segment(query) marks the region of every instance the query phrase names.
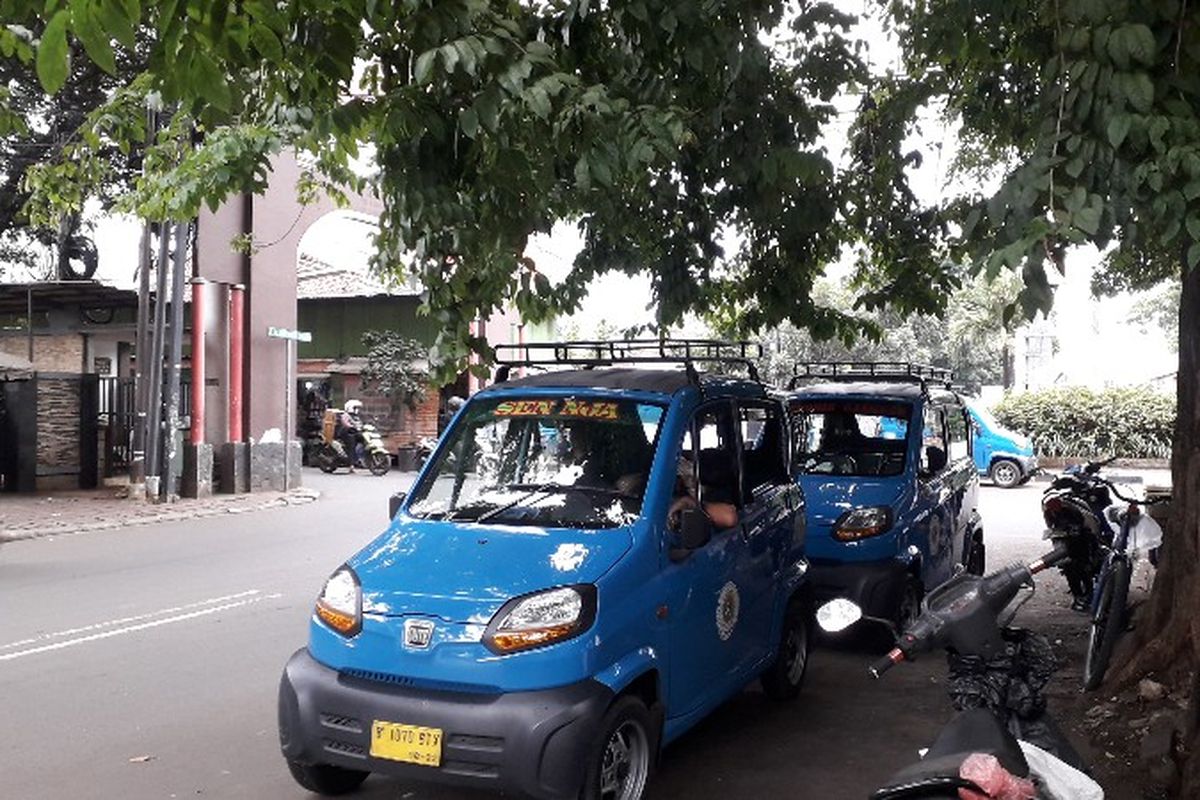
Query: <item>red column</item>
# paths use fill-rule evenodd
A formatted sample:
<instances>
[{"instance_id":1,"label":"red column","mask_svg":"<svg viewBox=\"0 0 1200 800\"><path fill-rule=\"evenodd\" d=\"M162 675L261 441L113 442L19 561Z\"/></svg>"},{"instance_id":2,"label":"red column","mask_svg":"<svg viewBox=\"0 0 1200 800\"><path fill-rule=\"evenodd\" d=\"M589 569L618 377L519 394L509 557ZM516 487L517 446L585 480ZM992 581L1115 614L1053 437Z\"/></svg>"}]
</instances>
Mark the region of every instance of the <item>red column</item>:
<instances>
[{"instance_id":1,"label":"red column","mask_svg":"<svg viewBox=\"0 0 1200 800\"><path fill-rule=\"evenodd\" d=\"M239 442L243 441L243 362L245 327L244 322L244 286L239 284L230 285L229 320L229 362L228 421L228 441Z\"/></svg>"},{"instance_id":2,"label":"red column","mask_svg":"<svg viewBox=\"0 0 1200 800\"><path fill-rule=\"evenodd\" d=\"M196 278L191 281L192 287L192 316L191 361L192 378L191 387L191 404L190 443L196 445L204 442L205 418L205 396L206 374L205 343L205 288L207 281L202 278Z\"/></svg>"}]
</instances>

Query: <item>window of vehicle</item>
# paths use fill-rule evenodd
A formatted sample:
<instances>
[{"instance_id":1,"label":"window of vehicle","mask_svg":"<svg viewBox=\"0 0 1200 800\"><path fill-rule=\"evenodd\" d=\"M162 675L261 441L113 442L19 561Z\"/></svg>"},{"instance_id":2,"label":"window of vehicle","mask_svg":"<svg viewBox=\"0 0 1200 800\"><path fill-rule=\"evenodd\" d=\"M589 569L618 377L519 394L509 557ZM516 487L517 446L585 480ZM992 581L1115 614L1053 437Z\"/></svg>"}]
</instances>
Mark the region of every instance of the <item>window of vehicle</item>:
<instances>
[{"instance_id":1,"label":"window of vehicle","mask_svg":"<svg viewBox=\"0 0 1200 800\"><path fill-rule=\"evenodd\" d=\"M739 407L738 412L743 451L744 492L751 497L756 490L785 483L790 481L786 464L783 429L781 414L775 406L744 404Z\"/></svg>"},{"instance_id":2,"label":"window of vehicle","mask_svg":"<svg viewBox=\"0 0 1200 800\"><path fill-rule=\"evenodd\" d=\"M971 437L965 410L960 406L947 406L945 410L946 434L949 461L954 461L969 457Z\"/></svg>"},{"instance_id":3,"label":"window of vehicle","mask_svg":"<svg viewBox=\"0 0 1200 800\"><path fill-rule=\"evenodd\" d=\"M631 523L639 513L665 408L659 405L619 399L578 396L561 398L532 397L498 398L473 402L423 481L414 489L410 512L423 518L551 527L608 528Z\"/></svg>"},{"instance_id":4,"label":"window of vehicle","mask_svg":"<svg viewBox=\"0 0 1200 800\"><path fill-rule=\"evenodd\" d=\"M901 474L905 468L908 430L911 417L911 404L899 402L843 399L803 400L795 402L789 408L793 434L793 463L802 473L864 476L889 476Z\"/></svg>"},{"instance_id":5,"label":"window of vehicle","mask_svg":"<svg viewBox=\"0 0 1200 800\"><path fill-rule=\"evenodd\" d=\"M699 496L705 502L715 502L742 505L738 486L739 474L737 448L732 406L728 403L718 403L699 409L696 413L691 427L685 434L681 450L680 473L692 472L699 484ZM699 442L699 451L695 450L693 441Z\"/></svg>"},{"instance_id":6,"label":"window of vehicle","mask_svg":"<svg viewBox=\"0 0 1200 800\"><path fill-rule=\"evenodd\" d=\"M930 405L925 408L924 423L922 434L922 445L920 453L920 469L923 474L931 471L928 455L929 448L937 448L945 452L946 448L945 429L942 407Z\"/></svg>"}]
</instances>

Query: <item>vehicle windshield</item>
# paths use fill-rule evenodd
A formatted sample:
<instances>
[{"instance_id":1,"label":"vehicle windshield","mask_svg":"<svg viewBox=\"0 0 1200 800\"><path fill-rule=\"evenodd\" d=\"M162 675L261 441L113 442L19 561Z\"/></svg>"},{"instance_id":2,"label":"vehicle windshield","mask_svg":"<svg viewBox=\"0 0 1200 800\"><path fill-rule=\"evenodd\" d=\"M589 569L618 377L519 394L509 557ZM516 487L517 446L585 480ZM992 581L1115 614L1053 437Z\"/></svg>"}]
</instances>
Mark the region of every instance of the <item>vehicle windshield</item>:
<instances>
[{"instance_id":1,"label":"vehicle windshield","mask_svg":"<svg viewBox=\"0 0 1200 800\"><path fill-rule=\"evenodd\" d=\"M804 400L793 403L790 408L792 422L794 462L802 473L856 476L892 476L901 474L905 468L911 406L905 403L840 399L836 400Z\"/></svg>"},{"instance_id":2,"label":"vehicle windshield","mask_svg":"<svg viewBox=\"0 0 1200 800\"><path fill-rule=\"evenodd\" d=\"M611 528L631 523L639 514L665 407L624 399L573 397L494 398L472 402L414 495L408 510L419 518L565 528Z\"/></svg>"},{"instance_id":3,"label":"vehicle windshield","mask_svg":"<svg viewBox=\"0 0 1200 800\"><path fill-rule=\"evenodd\" d=\"M1004 428L995 418L988 409L978 405L970 405L969 409L977 418L984 428L993 431L1000 430Z\"/></svg>"}]
</instances>

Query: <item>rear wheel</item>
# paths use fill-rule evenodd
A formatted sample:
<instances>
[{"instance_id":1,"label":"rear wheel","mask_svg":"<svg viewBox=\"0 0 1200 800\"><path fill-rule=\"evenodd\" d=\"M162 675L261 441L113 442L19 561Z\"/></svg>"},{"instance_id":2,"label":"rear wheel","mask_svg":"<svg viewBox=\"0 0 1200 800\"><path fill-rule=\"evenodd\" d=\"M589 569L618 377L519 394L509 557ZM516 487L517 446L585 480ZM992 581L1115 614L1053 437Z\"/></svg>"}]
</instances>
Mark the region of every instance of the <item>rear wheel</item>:
<instances>
[{"instance_id":1,"label":"rear wheel","mask_svg":"<svg viewBox=\"0 0 1200 800\"><path fill-rule=\"evenodd\" d=\"M330 765L312 765L304 764L288 759L287 764L293 777L302 788L320 795L333 796L346 794L358 788L369 775L366 771L352 770Z\"/></svg>"},{"instance_id":2,"label":"rear wheel","mask_svg":"<svg viewBox=\"0 0 1200 800\"><path fill-rule=\"evenodd\" d=\"M765 694L774 701L786 701L795 698L801 690L806 671L810 647L809 628L807 609L802 605L796 604L785 617L777 655L771 666L759 677Z\"/></svg>"},{"instance_id":3,"label":"rear wheel","mask_svg":"<svg viewBox=\"0 0 1200 800\"><path fill-rule=\"evenodd\" d=\"M315 456L317 466L324 472L328 474L334 473L338 467L338 460L335 452L330 447L326 446L320 449Z\"/></svg>"},{"instance_id":4,"label":"rear wheel","mask_svg":"<svg viewBox=\"0 0 1200 800\"><path fill-rule=\"evenodd\" d=\"M1022 473L1019 465L1014 461L1007 459L999 459L992 464L990 471L990 476L994 484L1001 488L1012 488L1022 483Z\"/></svg>"},{"instance_id":5,"label":"rear wheel","mask_svg":"<svg viewBox=\"0 0 1200 800\"><path fill-rule=\"evenodd\" d=\"M368 467L372 475L379 476L385 475L389 471L391 466L391 462L389 454L383 451L378 451L368 454Z\"/></svg>"},{"instance_id":6,"label":"rear wheel","mask_svg":"<svg viewBox=\"0 0 1200 800\"><path fill-rule=\"evenodd\" d=\"M1124 631L1126 623L1126 607L1130 578L1130 565L1126 562L1118 560L1104 580L1096 610L1091 623L1088 647L1084 663L1083 685L1086 690L1095 690L1102 682L1116 642Z\"/></svg>"},{"instance_id":7,"label":"rear wheel","mask_svg":"<svg viewBox=\"0 0 1200 800\"><path fill-rule=\"evenodd\" d=\"M627 695L616 700L605 715L600 727L601 733L586 765L585 779L579 800L641 800L651 771L654 737L651 716L643 702L634 696Z\"/></svg>"},{"instance_id":8,"label":"rear wheel","mask_svg":"<svg viewBox=\"0 0 1200 800\"><path fill-rule=\"evenodd\" d=\"M981 576L985 574L986 566L986 547L982 540L982 534L977 536L973 534L968 539L969 547L967 559L965 565L966 570L969 574Z\"/></svg>"}]
</instances>

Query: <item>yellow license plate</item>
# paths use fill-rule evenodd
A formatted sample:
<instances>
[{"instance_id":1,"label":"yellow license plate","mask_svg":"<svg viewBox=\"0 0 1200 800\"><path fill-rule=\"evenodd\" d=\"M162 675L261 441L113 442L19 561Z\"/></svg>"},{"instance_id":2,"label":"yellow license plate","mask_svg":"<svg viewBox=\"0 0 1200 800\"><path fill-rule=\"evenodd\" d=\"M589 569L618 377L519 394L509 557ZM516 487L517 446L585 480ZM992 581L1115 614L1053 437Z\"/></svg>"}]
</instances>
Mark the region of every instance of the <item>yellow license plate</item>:
<instances>
[{"instance_id":1,"label":"yellow license plate","mask_svg":"<svg viewBox=\"0 0 1200 800\"><path fill-rule=\"evenodd\" d=\"M436 767L440 765L443 734L441 729L402 724L376 720L372 723L370 755L374 757Z\"/></svg>"}]
</instances>

